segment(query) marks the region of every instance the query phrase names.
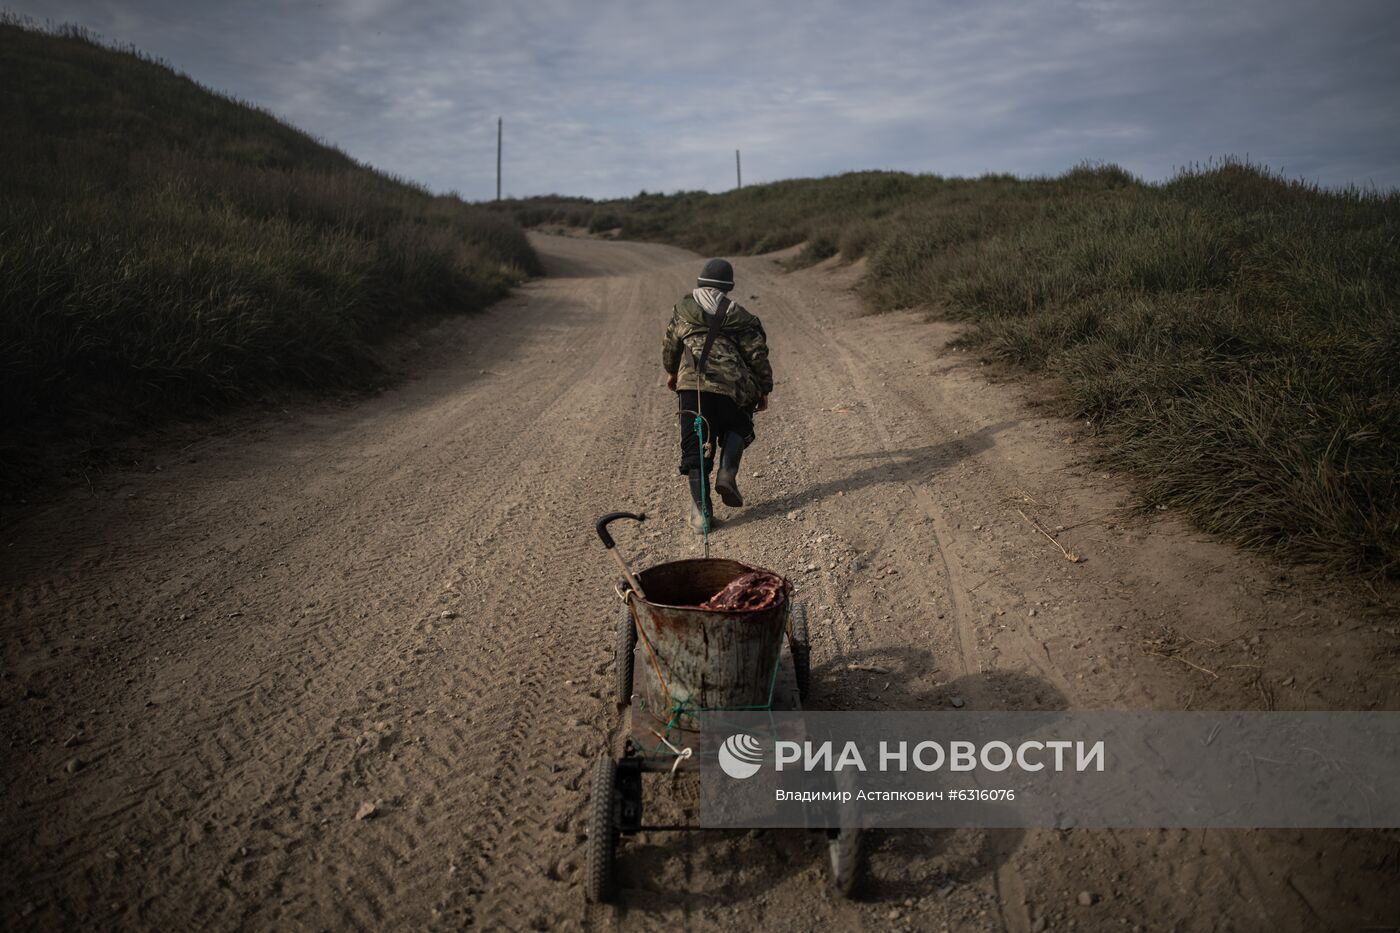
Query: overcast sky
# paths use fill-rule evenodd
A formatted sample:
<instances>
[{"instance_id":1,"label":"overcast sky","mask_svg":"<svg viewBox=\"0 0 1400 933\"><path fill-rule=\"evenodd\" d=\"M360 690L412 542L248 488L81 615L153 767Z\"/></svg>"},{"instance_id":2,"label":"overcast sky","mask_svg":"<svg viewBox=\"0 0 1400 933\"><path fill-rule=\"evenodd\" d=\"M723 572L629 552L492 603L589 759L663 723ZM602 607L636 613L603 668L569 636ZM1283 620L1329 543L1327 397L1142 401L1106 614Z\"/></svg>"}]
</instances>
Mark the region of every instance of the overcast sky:
<instances>
[{"instance_id":1,"label":"overcast sky","mask_svg":"<svg viewBox=\"0 0 1400 933\"><path fill-rule=\"evenodd\" d=\"M1168 177L1175 167L1233 154L1321 183L1400 186L1400 3L1395 0L979 0L928 2L789 0L689 3L504 0L248 0L0 0L16 13L83 26L156 55L209 86L253 102L381 169L477 200L494 196L496 117L505 118L505 192L514 196L555 192L598 197L733 186L735 148L742 149L746 183L880 167L960 176L994 172L1054 175L1083 160L1115 162L1148 180Z\"/></svg>"}]
</instances>

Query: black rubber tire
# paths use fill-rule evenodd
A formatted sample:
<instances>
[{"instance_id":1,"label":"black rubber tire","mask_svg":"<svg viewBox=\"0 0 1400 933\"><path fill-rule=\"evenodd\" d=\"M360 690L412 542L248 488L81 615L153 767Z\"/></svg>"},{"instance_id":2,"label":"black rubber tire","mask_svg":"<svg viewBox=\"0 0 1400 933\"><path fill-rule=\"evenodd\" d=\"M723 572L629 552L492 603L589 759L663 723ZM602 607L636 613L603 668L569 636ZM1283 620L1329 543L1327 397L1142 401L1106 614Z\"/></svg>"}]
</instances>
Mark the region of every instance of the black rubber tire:
<instances>
[{"instance_id":1,"label":"black rubber tire","mask_svg":"<svg viewBox=\"0 0 1400 933\"><path fill-rule=\"evenodd\" d=\"M616 763L612 757L605 754L598 759L593 770L589 811L587 863L585 881L585 897L589 903L610 903L614 896L614 882L613 867L617 838L617 832L613 820L613 801L616 778Z\"/></svg>"},{"instance_id":2,"label":"black rubber tire","mask_svg":"<svg viewBox=\"0 0 1400 933\"><path fill-rule=\"evenodd\" d=\"M860 805L855 798L840 806L840 828L830 833L828 841L829 872L833 889L842 897L853 898L858 897L862 871L862 835L861 826L862 818ZM835 774L835 789L850 793L856 790L855 779L851 773L843 770Z\"/></svg>"},{"instance_id":3,"label":"black rubber tire","mask_svg":"<svg viewBox=\"0 0 1400 933\"><path fill-rule=\"evenodd\" d=\"M810 645L805 606L800 602L795 601L791 609L789 641L793 660L799 696L805 702L809 696L810 674Z\"/></svg>"},{"instance_id":4,"label":"black rubber tire","mask_svg":"<svg viewBox=\"0 0 1400 933\"><path fill-rule=\"evenodd\" d=\"M618 620L615 638L615 653L614 666L616 701L620 708L630 704L634 686L633 667L634 655L637 639L635 624L630 608L624 607Z\"/></svg>"}]
</instances>

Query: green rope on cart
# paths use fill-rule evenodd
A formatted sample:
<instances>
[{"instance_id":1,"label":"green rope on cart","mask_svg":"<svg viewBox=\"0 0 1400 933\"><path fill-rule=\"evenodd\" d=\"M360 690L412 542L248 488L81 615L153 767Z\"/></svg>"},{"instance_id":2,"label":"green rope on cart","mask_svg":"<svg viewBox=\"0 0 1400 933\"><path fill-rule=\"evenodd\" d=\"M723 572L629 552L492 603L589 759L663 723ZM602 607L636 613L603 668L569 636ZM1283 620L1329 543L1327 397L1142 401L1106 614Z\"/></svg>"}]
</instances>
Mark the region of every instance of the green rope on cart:
<instances>
[{"instance_id":1,"label":"green rope on cart","mask_svg":"<svg viewBox=\"0 0 1400 933\"><path fill-rule=\"evenodd\" d=\"M700 485L701 495L702 527L703 545L708 556L708 537L710 529L710 505L708 493L708 471L706 465L706 453L703 426L705 421L697 410L693 424L697 439L697 448L700 454L700 467L702 474L702 481ZM699 407L697 390L697 408Z\"/></svg>"},{"instance_id":2,"label":"green rope on cart","mask_svg":"<svg viewBox=\"0 0 1400 933\"><path fill-rule=\"evenodd\" d=\"M669 717L665 730L667 736L676 727L681 716L717 712L771 711L776 693L776 685L781 664L782 651L779 647L770 678L770 685L766 702L760 705L709 708L694 706L690 697L674 702L668 711ZM658 743L652 754L658 756L665 743ZM785 617L791 613L791 600L789 599Z\"/></svg>"}]
</instances>

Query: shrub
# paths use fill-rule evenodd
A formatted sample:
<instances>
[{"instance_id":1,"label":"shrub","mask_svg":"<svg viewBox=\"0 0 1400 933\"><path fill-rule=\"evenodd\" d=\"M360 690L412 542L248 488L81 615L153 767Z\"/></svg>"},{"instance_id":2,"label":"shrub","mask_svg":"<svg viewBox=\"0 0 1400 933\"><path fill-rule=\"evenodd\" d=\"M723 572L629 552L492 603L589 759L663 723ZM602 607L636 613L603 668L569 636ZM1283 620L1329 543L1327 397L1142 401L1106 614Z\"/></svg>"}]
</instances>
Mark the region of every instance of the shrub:
<instances>
[{"instance_id":1,"label":"shrub","mask_svg":"<svg viewBox=\"0 0 1400 933\"><path fill-rule=\"evenodd\" d=\"M35 455L37 447L105 422L121 427L288 385L357 385L376 375L373 344L419 317L483 307L541 266L520 228L509 218L377 173L258 110L205 90L162 64L105 46L78 30L41 31L0 20L0 162L6 166L6 184L0 197L0 395L6 403L0 438L0 465L14 470Z\"/></svg>"},{"instance_id":2,"label":"shrub","mask_svg":"<svg viewBox=\"0 0 1400 933\"><path fill-rule=\"evenodd\" d=\"M971 180L875 172L782 182L709 196L649 196L644 222L632 201L593 205L618 217L624 236L658 239L710 253L762 251L807 240L797 266L840 252L847 258L869 255L860 293L873 310L933 306L973 324L966 340L1027 368L1046 370L1064 381L1070 413L1100 422L1109 431L1108 459L1140 476L1147 500L1181 509L1201 526L1243 543L1301 557L1395 572L1400 568L1400 304L1400 193L1321 189L1236 160L1189 168L1162 185L1145 184L1117 166L1085 163L1058 177L1021 180L998 174ZM508 209L548 210L548 204L525 202Z\"/></svg>"}]
</instances>

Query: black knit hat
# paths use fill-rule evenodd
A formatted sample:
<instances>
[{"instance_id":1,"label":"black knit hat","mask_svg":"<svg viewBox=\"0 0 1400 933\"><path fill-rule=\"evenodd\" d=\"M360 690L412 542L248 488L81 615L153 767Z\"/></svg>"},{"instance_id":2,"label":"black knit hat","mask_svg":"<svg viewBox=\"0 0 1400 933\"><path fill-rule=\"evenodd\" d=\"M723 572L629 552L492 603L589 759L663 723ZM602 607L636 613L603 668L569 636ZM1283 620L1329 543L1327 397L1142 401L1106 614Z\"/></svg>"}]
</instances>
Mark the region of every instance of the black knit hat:
<instances>
[{"instance_id":1,"label":"black knit hat","mask_svg":"<svg viewBox=\"0 0 1400 933\"><path fill-rule=\"evenodd\" d=\"M732 289L734 285L733 269L731 264L723 259L715 258L707 261L697 281L697 287L711 287L726 291Z\"/></svg>"}]
</instances>

